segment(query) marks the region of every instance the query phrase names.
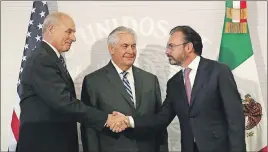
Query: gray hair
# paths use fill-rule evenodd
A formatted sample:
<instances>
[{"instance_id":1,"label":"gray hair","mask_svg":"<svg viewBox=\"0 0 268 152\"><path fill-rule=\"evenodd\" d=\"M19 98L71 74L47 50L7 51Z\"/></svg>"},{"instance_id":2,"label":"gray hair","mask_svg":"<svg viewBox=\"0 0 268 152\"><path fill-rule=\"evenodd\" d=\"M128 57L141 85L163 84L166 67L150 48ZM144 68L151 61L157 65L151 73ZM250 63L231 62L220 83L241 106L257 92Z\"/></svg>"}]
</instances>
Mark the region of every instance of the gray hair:
<instances>
[{"instance_id":1,"label":"gray hair","mask_svg":"<svg viewBox=\"0 0 268 152\"><path fill-rule=\"evenodd\" d=\"M120 26L116 28L109 34L107 41L108 45L113 45L117 44L119 40L118 38L118 34L121 33L128 33L133 35L136 41L136 35L135 31L130 28L124 27L125 26Z\"/></svg>"},{"instance_id":2,"label":"gray hair","mask_svg":"<svg viewBox=\"0 0 268 152\"><path fill-rule=\"evenodd\" d=\"M53 12L48 15L46 17L43 23L42 34L44 34L47 30L50 24L51 25L56 25L60 23L62 17L64 16L68 16L67 14L60 12Z\"/></svg>"}]
</instances>

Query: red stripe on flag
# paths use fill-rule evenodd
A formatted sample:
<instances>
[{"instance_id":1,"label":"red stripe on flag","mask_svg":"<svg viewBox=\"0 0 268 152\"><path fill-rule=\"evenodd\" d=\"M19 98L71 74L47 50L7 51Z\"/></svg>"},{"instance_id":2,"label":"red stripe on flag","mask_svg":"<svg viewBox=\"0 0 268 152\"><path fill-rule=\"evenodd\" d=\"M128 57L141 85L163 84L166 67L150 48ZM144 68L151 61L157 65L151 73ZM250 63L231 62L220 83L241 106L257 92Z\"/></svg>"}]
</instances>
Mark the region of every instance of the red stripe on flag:
<instances>
[{"instance_id":1,"label":"red stripe on flag","mask_svg":"<svg viewBox=\"0 0 268 152\"><path fill-rule=\"evenodd\" d=\"M11 125L12 131L16 140L17 142L18 140L19 134L19 130L20 122L15 111L13 110L12 118Z\"/></svg>"},{"instance_id":2,"label":"red stripe on flag","mask_svg":"<svg viewBox=\"0 0 268 152\"><path fill-rule=\"evenodd\" d=\"M246 2L246 0L241 0L240 3L240 9L246 8L247 7Z\"/></svg>"},{"instance_id":3,"label":"red stripe on flag","mask_svg":"<svg viewBox=\"0 0 268 152\"><path fill-rule=\"evenodd\" d=\"M245 9L247 6L246 0L241 0L240 3L240 9ZM247 19L240 19L240 23L247 22Z\"/></svg>"},{"instance_id":4,"label":"red stripe on flag","mask_svg":"<svg viewBox=\"0 0 268 152\"><path fill-rule=\"evenodd\" d=\"M240 21L241 23L246 22L247 22L247 19L240 19Z\"/></svg>"},{"instance_id":5,"label":"red stripe on flag","mask_svg":"<svg viewBox=\"0 0 268 152\"><path fill-rule=\"evenodd\" d=\"M265 147L258 152L267 152L267 146Z\"/></svg>"}]
</instances>

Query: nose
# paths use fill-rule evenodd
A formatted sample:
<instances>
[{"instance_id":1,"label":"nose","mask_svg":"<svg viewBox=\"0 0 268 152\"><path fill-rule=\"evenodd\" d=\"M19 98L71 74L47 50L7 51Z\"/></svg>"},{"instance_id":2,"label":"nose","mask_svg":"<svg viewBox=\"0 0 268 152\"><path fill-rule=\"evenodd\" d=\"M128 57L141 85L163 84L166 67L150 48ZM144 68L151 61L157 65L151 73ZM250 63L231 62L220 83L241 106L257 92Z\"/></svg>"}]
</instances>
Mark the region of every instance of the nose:
<instances>
[{"instance_id":1,"label":"nose","mask_svg":"<svg viewBox=\"0 0 268 152\"><path fill-rule=\"evenodd\" d=\"M76 41L76 37L75 34L72 34L71 37L72 42L75 42Z\"/></svg>"},{"instance_id":2,"label":"nose","mask_svg":"<svg viewBox=\"0 0 268 152\"><path fill-rule=\"evenodd\" d=\"M165 53L166 55L170 55L170 50L167 48Z\"/></svg>"},{"instance_id":3,"label":"nose","mask_svg":"<svg viewBox=\"0 0 268 152\"><path fill-rule=\"evenodd\" d=\"M134 52L134 47L133 49L130 45L127 49L127 52L131 54Z\"/></svg>"}]
</instances>

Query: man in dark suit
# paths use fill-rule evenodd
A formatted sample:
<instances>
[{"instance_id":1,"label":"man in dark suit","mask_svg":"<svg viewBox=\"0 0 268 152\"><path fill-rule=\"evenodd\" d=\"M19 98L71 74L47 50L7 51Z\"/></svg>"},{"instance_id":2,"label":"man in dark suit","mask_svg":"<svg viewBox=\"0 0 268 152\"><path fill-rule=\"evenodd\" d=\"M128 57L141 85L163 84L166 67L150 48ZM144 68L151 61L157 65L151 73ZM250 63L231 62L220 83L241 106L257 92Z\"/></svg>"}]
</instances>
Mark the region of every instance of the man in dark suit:
<instances>
[{"instance_id":1,"label":"man in dark suit","mask_svg":"<svg viewBox=\"0 0 268 152\"><path fill-rule=\"evenodd\" d=\"M20 81L21 85L20 90L21 94L19 94L21 100L20 105L21 109L20 120L20 127L19 138L17 148L17 152L78 152L77 121L82 122L86 125L100 131L104 128L106 122L107 126L114 121L118 122L123 117L114 117L106 112L103 112L85 105L76 98L73 81L66 68L64 60L61 53L68 51L75 40L75 25L71 17L66 14L58 12L55 12L48 15L45 20L43 26L43 41L40 48L36 48L31 56L25 62L25 67L22 72Z\"/></svg>"},{"instance_id":2,"label":"man in dark suit","mask_svg":"<svg viewBox=\"0 0 268 152\"><path fill-rule=\"evenodd\" d=\"M158 80L156 76L143 70L133 66L136 56L136 34L132 29L121 26L113 30L108 37L108 47L112 60L104 67L88 75L84 78L81 96L81 100L86 104L111 114L114 111L119 111L127 115L140 115L153 114L157 113L161 106L162 105L161 96ZM101 133L91 128L87 128L82 123L81 128L81 133L84 152L161 152L168 152L167 130L162 131L160 134L152 134L145 137L140 137L139 134L133 134L133 129L128 129L118 134L111 131L103 130Z\"/></svg>"},{"instance_id":3,"label":"man in dark suit","mask_svg":"<svg viewBox=\"0 0 268 152\"><path fill-rule=\"evenodd\" d=\"M183 69L173 76L167 83L167 95L160 112L156 115L138 116L134 116L135 130L143 133L160 130L168 126L175 116L179 117L181 132L181 148L182 152L214 152L218 151L225 152L246 152L245 135L245 122L243 113L243 109L239 93L232 73L228 67L221 63L204 58L201 56L203 47L200 35L189 26L177 26L171 30L166 53L171 64L181 66ZM113 125L113 130L116 131L116 126Z\"/></svg>"}]
</instances>

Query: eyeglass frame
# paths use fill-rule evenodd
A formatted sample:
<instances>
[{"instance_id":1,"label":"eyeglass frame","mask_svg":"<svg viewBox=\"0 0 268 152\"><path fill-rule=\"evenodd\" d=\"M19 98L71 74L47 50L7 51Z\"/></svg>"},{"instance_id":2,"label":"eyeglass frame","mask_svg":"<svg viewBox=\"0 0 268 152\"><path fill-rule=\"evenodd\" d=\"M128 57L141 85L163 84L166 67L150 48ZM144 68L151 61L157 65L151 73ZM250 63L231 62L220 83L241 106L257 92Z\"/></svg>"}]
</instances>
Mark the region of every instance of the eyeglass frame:
<instances>
[{"instance_id":1,"label":"eyeglass frame","mask_svg":"<svg viewBox=\"0 0 268 152\"><path fill-rule=\"evenodd\" d=\"M169 45L169 43L166 47L166 49L174 50L172 49L178 46L184 45L190 43L188 42L184 42L184 43L176 45Z\"/></svg>"}]
</instances>

